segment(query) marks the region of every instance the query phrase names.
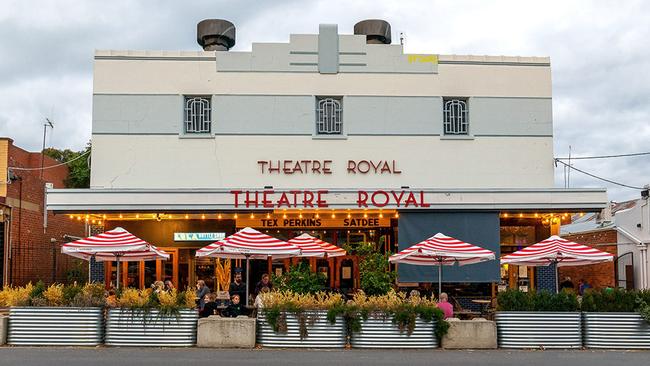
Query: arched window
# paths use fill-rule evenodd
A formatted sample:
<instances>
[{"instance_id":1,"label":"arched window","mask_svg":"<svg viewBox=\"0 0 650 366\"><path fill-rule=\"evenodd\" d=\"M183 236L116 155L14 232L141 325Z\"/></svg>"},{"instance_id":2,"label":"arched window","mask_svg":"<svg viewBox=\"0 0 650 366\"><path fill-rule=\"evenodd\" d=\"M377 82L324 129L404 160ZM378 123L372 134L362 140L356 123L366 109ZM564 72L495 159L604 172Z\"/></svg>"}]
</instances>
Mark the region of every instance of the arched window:
<instances>
[{"instance_id":1,"label":"arched window","mask_svg":"<svg viewBox=\"0 0 650 366\"><path fill-rule=\"evenodd\" d=\"M466 100L458 99L443 99L443 127L445 135L468 135L469 129L468 109Z\"/></svg>"},{"instance_id":2,"label":"arched window","mask_svg":"<svg viewBox=\"0 0 650 366\"><path fill-rule=\"evenodd\" d=\"M211 133L211 101L210 97L194 96L196 97L185 97L184 129L185 133Z\"/></svg>"},{"instance_id":3,"label":"arched window","mask_svg":"<svg viewBox=\"0 0 650 366\"><path fill-rule=\"evenodd\" d=\"M325 134L329 135L336 134L340 135L343 133L342 108L342 103L341 99L328 97L321 98L317 98L316 121L316 134Z\"/></svg>"}]
</instances>

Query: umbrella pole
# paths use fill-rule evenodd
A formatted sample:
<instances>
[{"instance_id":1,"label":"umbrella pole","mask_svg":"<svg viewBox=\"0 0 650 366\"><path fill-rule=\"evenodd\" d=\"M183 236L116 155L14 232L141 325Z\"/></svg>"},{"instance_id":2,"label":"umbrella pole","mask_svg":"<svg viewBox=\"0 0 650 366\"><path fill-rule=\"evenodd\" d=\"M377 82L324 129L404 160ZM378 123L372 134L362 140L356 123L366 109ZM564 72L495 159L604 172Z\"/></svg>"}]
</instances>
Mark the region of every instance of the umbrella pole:
<instances>
[{"instance_id":1,"label":"umbrella pole","mask_svg":"<svg viewBox=\"0 0 650 366\"><path fill-rule=\"evenodd\" d=\"M250 269L249 262L249 258L250 257L246 256L246 288L245 305L248 305L249 291L249 275Z\"/></svg>"},{"instance_id":2,"label":"umbrella pole","mask_svg":"<svg viewBox=\"0 0 650 366\"><path fill-rule=\"evenodd\" d=\"M438 277L439 297L437 298L440 298L440 294L442 293L442 258L440 258L439 261Z\"/></svg>"},{"instance_id":3,"label":"umbrella pole","mask_svg":"<svg viewBox=\"0 0 650 366\"><path fill-rule=\"evenodd\" d=\"M120 264L119 255L116 255L116 261L117 265L116 272L116 289L118 289L119 291L120 285Z\"/></svg>"},{"instance_id":4,"label":"umbrella pole","mask_svg":"<svg viewBox=\"0 0 650 366\"><path fill-rule=\"evenodd\" d=\"M556 289L556 293L559 293L559 279L558 262L556 261L554 261L555 269L555 279Z\"/></svg>"}]
</instances>

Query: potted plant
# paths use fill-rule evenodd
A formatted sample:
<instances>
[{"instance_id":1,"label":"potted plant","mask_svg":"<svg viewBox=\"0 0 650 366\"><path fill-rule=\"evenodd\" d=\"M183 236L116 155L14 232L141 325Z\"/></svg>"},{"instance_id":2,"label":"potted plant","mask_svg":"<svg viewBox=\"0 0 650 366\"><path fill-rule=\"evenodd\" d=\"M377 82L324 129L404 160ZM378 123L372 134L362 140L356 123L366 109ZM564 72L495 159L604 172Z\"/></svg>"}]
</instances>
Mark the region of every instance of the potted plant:
<instances>
[{"instance_id":1,"label":"potted plant","mask_svg":"<svg viewBox=\"0 0 650 366\"><path fill-rule=\"evenodd\" d=\"M650 291L627 291L623 289L615 289L593 290L589 289L584 294L581 305L583 320L583 339L585 347L593 348L650 349Z\"/></svg>"},{"instance_id":2,"label":"potted plant","mask_svg":"<svg viewBox=\"0 0 650 366\"><path fill-rule=\"evenodd\" d=\"M302 294L290 291L275 291L260 295L263 308L257 313L257 343L265 347L284 347L343 348L346 344L346 330L343 316L344 308L342 294L318 292L314 294Z\"/></svg>"},{"instance_id":3,"label":"potted plant","mask_svg":"<svg viewBox=\"0 0 650 366\"><path fill-rule=\"evenodd\" d=\"M578 300L575 294L570 292L552 293L546 291L536 292L523 292L512 289L500 293L497 299L498 305L495 317L497 326L498 346L502 348L582 348L581 329L581 319Z\"/></svg>"},{"instance_id":4,"label":"potted plant","mask_svg":"<svg viewBox=\"0 0 650 366\"><path fill-rule=\"evenodd\" d=\"M117 299L117 306L108 310L105 345L120 346L194 346L196 342L196 333L198 313L195 309L195 293L191 290L180 292L173 290L169 292L155 292L150 289L139 290L131 288L127 288L122 290Z\"/></svg>"},{"instance_id":5,"label":"potted plant","mask_svg":"<svg viewBox=\"0 0 650 366\"><path fill-rule=\"evenodd\" d=\"M449 324L443 320L443 312L437 308L435 300L414 295L408 297L403 293L397 293L391 290L385 295L368 296L362 291L358 292L347 305L346 315L351 335L351 347L356 348L436 348L439 344L439 340L446 332Z\"/></svg>"},{"instance_id":6,"label":"potted plant","mask_svg":"<svg viewBox=\"0 0 650 366\"><path fill-rule=\"evenodd\" d=\"M48 287L39 281L36 285L28 284L22 287L5 287L0 293L0 307L9 307L8 338L8 345L56 345L79 346L93 346L101 344L103 340L104 328L103 308L104 304L104 287L100 284L88 284L83 286L55 284Z\"/></svg>"}]
</instances>

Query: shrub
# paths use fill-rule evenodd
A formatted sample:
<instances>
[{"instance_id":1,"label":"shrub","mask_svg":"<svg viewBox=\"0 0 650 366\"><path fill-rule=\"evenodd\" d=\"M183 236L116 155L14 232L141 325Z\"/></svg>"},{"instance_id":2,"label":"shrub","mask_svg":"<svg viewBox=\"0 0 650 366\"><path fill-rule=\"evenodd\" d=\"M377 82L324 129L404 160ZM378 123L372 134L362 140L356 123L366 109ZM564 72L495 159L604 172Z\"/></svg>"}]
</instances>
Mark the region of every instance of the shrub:
<instances>
[{"instance_id":1,"label":"shrub","mask_svg":"<svg viewBox=\"0 0 650 366\"><path fill-rule=\"evenodd\" d=\"M383 254L377 251L372 244L361 244L356 249L356 253L361 259L359 263L360 277L360 287L367 295L386 295L391 289L396 277L396 272L388 270L389 266L389 253Z\"/></svg>"},{"instance_id":2,"label":"shrub","mask_svg":"<svg viewBox=\"0 0 650 366\"><path fill-rule=\"evenodd\" d=\"M30 283L23 287L17 287L5 286L0 293L0 306L8 307L25 306L29 306L31 298L30 295L34 289L34 286Z\"/></svg>"},{"instance_id":3,"label":"shrub","mask_svg":"<svg viewBox=\"0 0 650 366\"><path fill-rule=\"evenodd\" d=\"M557 294L543 290L539 292L532 291L528 292L524 292L514 289L510 289L498 294L497 301L498 304L497 309L500 311L531 311L542 312L546 311L553 312L571 312L578 311L579 307L577 296L573 292L563 291Z\"/></svg>"},{"instance_id":4,"label":"shrub","mask_svg":"<svg viewBox=\"0 0 650 366\"><path fill-rule=\"evenodd\" d=\"M607 288L609 289L598 290L588 289L583 296L581 306L582 311L589 312L632 312L639 311L641 302L650 302L650 291L630 291L620 288L615 289Z\"/></svg>"},{"instance_id":5,"label":"shrub","mask_svg":"<svg viewBox=\"0 0 650 366\"><path fill-rule=\"evenodd\" d=\"M64 285L60 284L51 284L43 293L43 297L46 301L47 306L64 306Z\"/></svg>"},{"instance_id":6,"label":"shrub","mask_svg":"<svg viewBox=\"0 0 650 366\"><path fill-rule=\"evenodd\" d=\"M301 262L297 265L291 267L289 271L280 276L273 275L272 278L275 288L281 291L287 291L300 294L313 294L323 289L326 279L324 275L320 273L316 273L312 272L308 263L304 262Z\"/></svg>"}]
</instances>

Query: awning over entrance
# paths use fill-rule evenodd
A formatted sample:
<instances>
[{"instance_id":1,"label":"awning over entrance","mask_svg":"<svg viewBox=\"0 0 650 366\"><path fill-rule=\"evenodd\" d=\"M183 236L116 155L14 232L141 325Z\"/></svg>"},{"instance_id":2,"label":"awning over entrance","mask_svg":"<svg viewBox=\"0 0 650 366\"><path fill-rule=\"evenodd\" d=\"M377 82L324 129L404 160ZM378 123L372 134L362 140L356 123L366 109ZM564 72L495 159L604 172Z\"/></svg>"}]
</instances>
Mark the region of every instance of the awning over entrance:
<instances>
[{"instance_id":1,"label":"awning over entrance","mask_svg":"<svg viewBox=\"0 0 650 366\"><path fill-rule=\"evenodd\" d=\"M608 201L605 189L567 189L553 188L531 189L387 189L368 190L340 189L318 190L284 189L98 189L48 189L47 194L47 208L56 212L131 211L197 211L210 210L233 211L269 211L281 209L386 209L409 210L572 210L593 211L605 208Z\"/></svg>"}]
</instances>

